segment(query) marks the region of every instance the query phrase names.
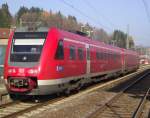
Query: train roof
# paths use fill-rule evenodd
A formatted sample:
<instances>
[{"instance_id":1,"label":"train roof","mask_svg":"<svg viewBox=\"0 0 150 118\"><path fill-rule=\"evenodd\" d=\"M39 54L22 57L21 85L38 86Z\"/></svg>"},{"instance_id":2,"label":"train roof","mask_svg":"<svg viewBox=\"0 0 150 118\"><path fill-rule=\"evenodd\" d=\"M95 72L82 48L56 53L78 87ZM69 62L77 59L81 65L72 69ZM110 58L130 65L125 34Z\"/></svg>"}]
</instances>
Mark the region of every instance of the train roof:
<instances>
[{"instance_id":1,"label":"train roof","mask_svg":"<svg viewBox=\"0 0 150 118\"><path fill-rule=\"evenodd\" d=\"M111 45L105 43L101 41L97 41L88 37L79 35L80 34L77 34L70 32L55 28L51 28L51 29L55 29L59 31L63 37L71 38L71 39L79 41L86 43L89 43L95 45L99 45L104 48L106 48L110 50L112 50L118 52L122 52L122 51L127 54L130 54L137 55L137 52L131 50L125 49Z\"/></svg>"},{"instance_id":2,"label":"train roof","mask_svg":"<svg viewBox=\"0 0 150 118\"><path fill-rule=\"evenodd\" d=\"M111 51L121 52L119 53L123 52L127 54L130 54L137 55L137 52L130 50L118 47L104 43L105 42L95 40L90 38L85 35L85 33L79 32L73 32L67 31L60 29L59 29L55 27L51 27L53 28L48 28L50 29L46 28L44 30L44 28L41 30L37 30L36 32L32 32L17 30L16 29L15 34L18 34L16 35L20 36L20 34L25 33L33 34L34 33L38 35L40 35L42 33L46 34L47 33L51 31L51 30L55 30L60 33L62 37L64 37L72 39L77 41L81 41L81 42L90 44L94 45L98 45L96 46L100 45L102 48L106 49L106 48Z\"/></svg>"},{"instance_id":3,"label":"train roof","mask_svg":"<svg viewBox=\"0 0 150 118\"><path fill-rule=\"evenodd\" d=\"M109 45L104 43L104 42L94 40L90 38L85 36L81 36L81 35L66 31L58 29L57 29L61 34L63 37L69 38L77 41L81 41L81 42L95 45L99 45L103 48L109 48L109 50L112 50L112 48L109 47L113 47ZM113 50L119 51L120 50L121 52L121 48L115 47L114 46Z\"/></svg>"}]
</instances>

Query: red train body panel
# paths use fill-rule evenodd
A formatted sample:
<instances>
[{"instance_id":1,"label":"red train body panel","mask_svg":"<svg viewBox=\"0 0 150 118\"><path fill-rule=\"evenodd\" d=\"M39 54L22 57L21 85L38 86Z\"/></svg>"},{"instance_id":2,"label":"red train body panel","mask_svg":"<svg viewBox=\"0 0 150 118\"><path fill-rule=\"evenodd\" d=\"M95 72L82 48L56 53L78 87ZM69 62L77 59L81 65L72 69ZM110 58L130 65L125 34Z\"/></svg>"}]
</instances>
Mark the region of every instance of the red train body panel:
<instances>
[{"instance_id":1,"label":"red train body panel","mask_svg":"<svg viewBox=\"0 0 150 118\"><path fill-rule=\"evenodd\" d=\"M139 67L139 62L138 55L136 52L115 47L107 45L102 42L95 41L83 36L60 30L56 28L52 28L47 32L18 32L12 33L9 39L8 45L6 53L4 72L4 76L7 88L11 95L12 94L39 95L51 94L51 93L63 91L70 89L76 88L86 83L97 80L98 77L106 77L110 75L120 74L135 70Z\"/></svg>"}]
</instances>

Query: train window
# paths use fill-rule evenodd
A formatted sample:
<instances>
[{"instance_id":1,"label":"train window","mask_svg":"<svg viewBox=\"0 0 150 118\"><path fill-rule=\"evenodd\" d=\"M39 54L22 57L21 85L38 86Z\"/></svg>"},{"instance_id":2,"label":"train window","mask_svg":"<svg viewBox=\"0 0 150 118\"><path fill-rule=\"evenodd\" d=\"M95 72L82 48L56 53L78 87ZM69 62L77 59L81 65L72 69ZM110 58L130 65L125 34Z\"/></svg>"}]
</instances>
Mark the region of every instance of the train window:
<instances>
[{"instance_id":1,"label":"train window","mask_svg":"<svg viewBox=\"0 0 150 118\"><path fill-rule=\"evenodd\" d=\"M70 46L70 55L69 59L71 60L75 60L76 56L75 51L75 47L74 46Z\"/></svg>"},{"instance_id":2,"label":"train window","mask_svg":"<svg viewBox=\"0 0 150 118\"><path fill-rule=\"evenodd\" d=\"M40 45L14 45L12 49L12 53L40 53L42 51L42 47L44 46Z\"/></svg>"},{"instance_id":3,"label":"train window","mask_svg":"<svg viewBox=\"0 0 150 118\"><path fill-rule=\"evenodd\" d=\"M106 61L108 58L108 53L106 51L105 56Z\"/></svg>"},{"instance_id":4,"label":"train window","mask_svg":"<svg viewBox=\"0 0 150 118\"><path fill-rule=\"evenodd\" d=\"M117 59L119 59L119 55L117 53Z\"/></svg>"},{"instance_id":5,"label":"train window","mask_svg":"<svg viewBox=\"0 0 150 118\"><path fill-rule=\"evenodd\" d=\"M87 48L87 60L90 60L90 50L91 49Z\"/></svg>"},{"instance_id":6,"label":"train window","mask_svg":"<svg viewBox=\"0 0 150 118\"><path fill-rule=\"evenodd\" d=\"M103 57L102 53L100 51L99 53L99 59L101 60Z\"/></svg>"},{"instance_id":7,"label":"train window","mask_svg":"<svg viewBox=\"0 0 150 118\"><path fill-rule=\"evenodd\" d=\"M96 52L96 58L99 59L100 59L100 55L99 52Z\"/></svg>"},{"instance_id":8,"label":"train window","mask_svg":"<svg viewBox=\"0 0 150 118\"><path fill-rule=\"evenodd\" d=\"M60 40L58 43L57 49L56 52L55 59L64 59L64 51L63 40Z\"/></svg>"},{"instance_id":9,"label":"train window","mask_svg":"<svg viewBox=\"0 0 150 118\"><path fill-rule=\"evenodd\" d=\"M109 56L109 60L113 59L112 58L112 54L110 52Z\"/></svg>"},{"instance_id":10,"label":"train window","mask_svg":"<svg viewBox=\"0 0 150 118\"><path fill-rule=\"evenodd\" d=\"M101 51L100 55L100 59L103 60L103 53Z\"/></svg>"},{"instance_id":11,"label":"train window","mask_svg":"<svg viewBox=\"0 0 150 118\"><path fill-rule=\"evenodd\" d=\"M102 59L102 53L98 52L96 52L96 57L98 60Z\"/></svg>"},{"instance_id":12,"label":"train window","mask_svg":"<svg viewBox=\"0 0 150 118\"><path fill-rule=\"evenodd\" d=\"M114 56L112 52L111 57L110 61L111 60L114 61Z\"/></svg>"},{"instance_id":13,"label":"train window","mask_svg":"<svg viewBox=\"0 0 150 118\"><path fill-rule=\"evenodd\" d=\"M102 53L103 57L103 60L105 60L105 53Z\"/></svg>"},{"instance_id":14,"label":"train window","mask_svg":"<svg viewBox=\"0 0 150 118\"><path fill-rule=\"evenodd\" d=\"M13 38L11 48L10 58L10 62L38 62L40 58L43 46L44 46L45 40L47 36L47 32L15 32Z\"/></svg>"},{"instance_id":15,"label":"train window","mask_svg":"<svg viewBox=\"0 0 150 118\"><path fill-rule=\"evenodd\" d=\"M112 59L111 58L111 52L108 52L108 60Z\"/></svg>"},{"instance_id":16,"label":"train window","mask_svg":"<svg viewBox=\"0 0 150 118\"><path fill-rule=\"evenodd\" d=\"M84 59L83 50L84 49L78 48L78 56L79 60L83 60Z\"/></svg>"},{"instance_id":17,"label":"train window","mask_svg":"<svg viewBox=\"0 0 150 118\"><path fill-rule=\"evenodd\" d=\"M107 61L108 59L108 53L106 51L105 55L107 56L105 57Z\"/></svg>"},{"instance_id":18,"label":"train window","mask_svg":"<svg viewBox=\"0 0 150 118\"><path fill-rule=\"evenodd\" d=\"M110 60L111 56L110 53L107 53L107 60Z\"/></svg>"},{"instance_id":19,"label":"train window","mask_svg":"<svg viewBox=\"0 0 150 118\"><path fill-rule=\"evenodd\" d=\"M103 60L104 58L104 53L102 51L100 54L100 59Z\"/></svg>"},{"instance_id":20,"label":"train window","mask_svg":"<svg viewBox=\"0 0 150 118\"><path fill-rule=\"evenodd\" d=\"M116 53L114 53L114 61L116 61L117 60Z\"/></svg>"}]
</instances>

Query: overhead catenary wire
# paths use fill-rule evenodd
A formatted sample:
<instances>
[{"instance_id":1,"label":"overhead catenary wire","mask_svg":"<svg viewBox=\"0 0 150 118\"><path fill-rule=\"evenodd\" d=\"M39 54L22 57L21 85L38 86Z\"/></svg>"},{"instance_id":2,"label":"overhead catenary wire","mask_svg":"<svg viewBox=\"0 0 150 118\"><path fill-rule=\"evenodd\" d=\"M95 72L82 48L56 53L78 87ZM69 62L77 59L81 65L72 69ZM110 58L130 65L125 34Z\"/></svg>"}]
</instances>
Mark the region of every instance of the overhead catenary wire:
<instances>
[{"instance_id":1,"label":"overhead catenary wire","mask_svg":"<svg viewBox=\"0 0 150 118\"><path fill-rule=\"evenodd\" d=\"M84 0L83 2L93 10L93 12L96 12L98 14L98 16L100 16L105 20L111 25L111 27L114 27L115 26L114 23L112 23L111 20L106 17L106 16L104 16L103 14L99 12L88 0ZM100 17L99 17L99 20L100 20ZM113 28L112 29L113 29Z\"/></svg>"},{"instance_id":2,"label":"overhead catenary wire","mask_svg":"<svg viewBox=\"0 0 150 118\"><path fill-rule=\"evenodd\" d=\"M79 9L75 7L71 4L67 2L64 0L59 0L62 2L66 5L73 9L81 15L89 19L93 22L97 23L98 24L104 28L109 29L107 30L112 31L112 29L104 25L98 21L96 20L98 19L94 19L94 18L89 16L83 12Z\"/></svg>"},{"instance_id":3,"label":"overhead catenary wire","mask_svg":"<svg viewBox=\"0 0 150 118\"><path fill-rule=\"evenodd\" d=\"M145 0L142 0L143 3L145 8L145 12L146 12L149 23L150 23L150 15L149 11L148 6Z\"/></svg>"}]
</instances>

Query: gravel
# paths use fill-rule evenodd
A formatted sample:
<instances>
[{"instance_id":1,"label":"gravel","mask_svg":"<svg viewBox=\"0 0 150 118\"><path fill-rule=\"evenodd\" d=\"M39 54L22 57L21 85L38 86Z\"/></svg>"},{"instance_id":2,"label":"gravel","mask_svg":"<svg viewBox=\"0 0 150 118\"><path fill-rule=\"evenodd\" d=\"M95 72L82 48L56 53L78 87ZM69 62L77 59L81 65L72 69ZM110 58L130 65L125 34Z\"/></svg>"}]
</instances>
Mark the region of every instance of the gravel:
<instances>
[{"instance_id":1,"label":"gravel","mask_svg":"<svg viewBox=\"0 0 150 118\"><path fill-rule=\"evenodd\" d=\"M34 118L54 118L85 118L90 114L109 100L115 95L117 94L117 91L99 90L98 91L89 92L89 93L87 92L86 91L84 95L82 92L75 95L69 97L63 100L56 102L57 103L47 105L36 110L32 111L28 113L26 113L19 117L20 118L29 118L27 117ZM133 100L134 102L134 97ZM135 99L137 99L136 97Z\"/></svg>"}]
</instances>

